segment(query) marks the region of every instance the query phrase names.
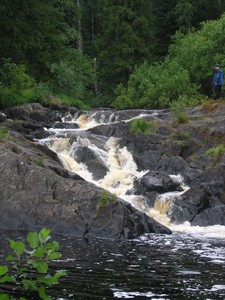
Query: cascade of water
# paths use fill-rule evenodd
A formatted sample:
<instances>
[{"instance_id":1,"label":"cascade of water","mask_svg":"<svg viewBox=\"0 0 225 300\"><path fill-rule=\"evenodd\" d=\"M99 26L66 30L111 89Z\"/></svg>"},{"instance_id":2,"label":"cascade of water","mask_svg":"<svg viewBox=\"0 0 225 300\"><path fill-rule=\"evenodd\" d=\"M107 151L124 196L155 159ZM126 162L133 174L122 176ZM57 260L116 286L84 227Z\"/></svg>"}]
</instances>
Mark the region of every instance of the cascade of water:
<instances>
[{"instance_id":1,"label":"cascade of water","mask_svg":"<svg viewBox=\"0 0 225 300\"><path fill-rule=\"evenodd\" d=\"M87 181L91 182L98 186L103 188L132 204L136 208L143 211L161 223L169 227L172 231L179 232L185 232L189 234L196 234L212 236L215 235L220 236L225 233L225 226L211 226L207 227L191 226L189 222L185 222L179 225L172 224L168 214L176 199L189 188L184 183L181 175L170 175L172 180L179 183L182 189L182 192L171 192L162 194L155 201L154 207L150 208L145 205L144 197L136 195L128 195L127 192L133 188L133 183L135 178L140 178L149 170L137 171L137 166L133 159L132 154L128 151L127 147L120 147L118 138L112 137L106 139L99 147L98 143L93 143L93 136L90 134L81 135L85 131L79 131L80 135L73 139L68 138L65 130L64 137L58 137L59 129L50 129L55 135L51 138L43 141L49 148L56 152L63 164L67 169L76 173L82 177ZM99 162L108 170L105 176L99 179L94 179L85 162L76 162L76 152L83 147L87 147L92 151ZM95 114L84 114L71 121L76 123L84 130L98 125L94 118ZM106 120L101 114L100 121L102 124ZM108 120L117 119L113 114L113 118L109 116ZM73 129L74 132L81 129Z\"/></svg>"},{"instance_id":2,"label":"cascade of water","mask_svg":"<svg viewBox=\"0 0 225 300\"><path fill-rule=\"evenodd\" d=\"M103 149L98 148L96 145L92 144L87 137L80 137L70 145L70 139L66 138L59 138L54 138L48 145L50 149L57 153L58 156L63 164L68 170L73 171L77 173L86 180L96 184L96 185L101 187L122 198L125 196L126 192L133 187L133 182L134 178L139 178L143 176L146 171L138 172L137 167L133 159L131 154L126 147L120 148L118 143L118 139L113 137L109 138L105 145ZM98 180L94 180L92 174L88 169L86 163L76 163L76 150L83 146L87 146L93 151L100 162L105 165L108 170L107 174L102 179Z\"/></svg>"}]
</instances>

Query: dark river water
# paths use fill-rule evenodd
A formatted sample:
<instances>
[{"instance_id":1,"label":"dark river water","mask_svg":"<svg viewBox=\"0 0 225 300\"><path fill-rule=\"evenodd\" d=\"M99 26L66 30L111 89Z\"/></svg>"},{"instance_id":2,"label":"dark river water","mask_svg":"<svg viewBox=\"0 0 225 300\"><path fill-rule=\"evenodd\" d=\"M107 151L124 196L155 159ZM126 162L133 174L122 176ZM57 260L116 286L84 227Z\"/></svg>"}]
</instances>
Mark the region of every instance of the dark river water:
<instances>
[{"instance_id":1,"label":"dark river water","mask_svg":"<svg viewBox=\"0 0 225 300\"><path fill-rule=\"evenodd\" d=\"M62 258L54 264L53 268L62 269L67 270L68 276L61 279L60 284L48 293L55 299L61 300L68 299L86 300L93 299L149 299L174 300L191 299L195 300L200 299L208 300L215 299L225 299L225 243L217 238L216 240L196 239L187 235L165 235L149 234L134 240L123 242L104 240L85 241L69 237L64 237L54 236L54 240L60 241L61 245ZM5 241L6 237L15 238L9 233L1 233L1 258L8 250ZM0 290L1 292L5 289L1 286Z\"/></svg>"}]
</instances>

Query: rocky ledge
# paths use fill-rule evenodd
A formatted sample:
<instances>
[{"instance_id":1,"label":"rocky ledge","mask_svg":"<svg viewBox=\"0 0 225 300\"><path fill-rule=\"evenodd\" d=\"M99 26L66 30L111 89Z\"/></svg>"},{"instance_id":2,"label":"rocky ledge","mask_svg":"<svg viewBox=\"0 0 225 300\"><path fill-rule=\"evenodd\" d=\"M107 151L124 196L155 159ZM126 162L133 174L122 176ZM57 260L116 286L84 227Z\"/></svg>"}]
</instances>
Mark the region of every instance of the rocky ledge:
<instances>
[{"instance_id":1,"label":"rocky ledge","mask_svg":"<svg viewBox=\"0 0 225 300\"><path fill-rule=\"evenodd\" d=\"M55 233L87 238L95 237L106 238L133 238L147 232L166 233L172 233L169 229L134 208L126 202L107 193L107 204L102 197L104 191L96 186L85 181L79 176L64 169L61 164L56 154L36 141L37 136L43 136L47 133L42 128L52 126L54 122L59 120L60 113L68 110L64 108L51 109L43 107L39 104L28 104L18 107L9 108L1 112L0 135L0 170L1 174L0 191L0 229L14 229L37 230L43 227L51 229ZM75 109L69 111L75 113Z\"/></svg>"},{"instance_id":2,"label":"rocky ledge","mask_svg":"<svg viewBox=\"0 0 225 300\"><path fill-rule=\"evenodd\" d=\"M122 200L108 194L107 205L101 203L103 190L87 182L78 175L65 170L61 164L56 154L38 143L36 139L47 135L43 128L52 127L55 122L60 121L63 114L82 114L77 109L64 107L45 108L39 104L29 104L6 109L0 113L0 170L1 174L0 191L0 228L36 230L42 227L50 228L53 232L81 237L124 238L133 238L147 232L170 234L170 230ZM152 207L156 199L160 194L171 191L180 191L180 185L172 181L168 174L181 175L189 189L173 202L167 212L172 222L177 223L188 221L192 224L203 226L219 224L225 226L225 123L224 119L225 103L221 102L211 102L204 105L186 110L187 122L181 122L168 110L157 111L155 114L146 112L143 117L152 127L152 134L130 133L130 122L123 122L124 116L129 119L143 112L135 110L125 111L105 111L104 118L115 116L116 122L106 125L107 122L90 130L94 135L111 136L121 138L121 145L125 145L132 153L139 170L148 169L148 173L134 182L134 188L130 193L143 196L147 206ZM102 116L102 111L96 111L95 117L97 122ZM106 173L95 170L99 177ZM87 159L86 163L88 166L88 156L83 155ZM99 161L95 165L101 168Z\"/></svg>"}]
</instances>

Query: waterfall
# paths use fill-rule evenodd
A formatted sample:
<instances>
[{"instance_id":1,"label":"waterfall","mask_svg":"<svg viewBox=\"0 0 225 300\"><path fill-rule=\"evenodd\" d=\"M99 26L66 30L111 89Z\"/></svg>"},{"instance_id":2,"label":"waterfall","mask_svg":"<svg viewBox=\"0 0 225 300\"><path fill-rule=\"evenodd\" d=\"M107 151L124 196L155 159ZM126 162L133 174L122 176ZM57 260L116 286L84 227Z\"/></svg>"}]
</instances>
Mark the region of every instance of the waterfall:
<instances>
[{"instance_id":1,"label":"waterfall","mask_svg":"<svg viewBox=\"0 0 225 300\"><path fill-rule=\"evenodd\" d=\"M214 236L220 237L225 234L225 226L218 225L205 227L195 226L191 226L189 222L178 225L172 223L169 216L174 204L175 200L179 198L188 188L185 184L181 175L169 174L172 180L179 183L183 191L177 192L168 192L160 195L154 202L154 207L151 208L146 205L144 197L140 195L132 195L128 192L133 189L133 183L135 179L141 178L150 170L145 170L139 171L131 153L128 150L126 146L120 147L120 138L112 137L108 138L103 136L95 136L86 130L92 128L100 124L118 122L120 116L114 114L110 114L106 117L103 113L98 113L98 121L96 121L96 117L97 113L85 113L79 116L67 116L62 118L62 122L68 122L75 123L80 127L77 129L58 129L52 128L48 129L52 135L49 138L39 141L46 145L57 154L65 168L76 173L86 180L114 194L128 202L139 210L143 211L148 215L152 217L156 220L170 228L174 232L180 232L192 235L205 236L213 237ZM91 172L88 165L85 160L79 157L84 154L87 148L90 153L87 154L96 158L103 170L103 175L96 177L95 172ZM125 123L132 119L126 119ZM144 115L140 113L139 117ZM156 115L156 112L151 113ZM132 118L137 118L137 115Z\"/></svg>"},{"instance_id":2,"label":"waterfall","mask_svg":"<svg viewBox=\"0 0 225 300\"><path fill-rule=\"evenodd\" d=\"M138 172L137 167L130 152L128 151L126 147L120 148L118 142L118 138L111 137L106 141L103 149L98 148L96 145L92 144L90 140L86 137L80 137L71 143L69 138L56 137L45 142L51 150L53 150L58 156L65 168L78 174L86 180L95 184L100 187L105 189L122 198L125 196L126 192L133 187L133 182L134 178L141 178L147 171ZM104 164L108 171L104 178L98 180L94 180L92 175L85 164L76 162L76 150L83 146L87 146L95 153L99 160Z\"/></svg>"}]
</instances>

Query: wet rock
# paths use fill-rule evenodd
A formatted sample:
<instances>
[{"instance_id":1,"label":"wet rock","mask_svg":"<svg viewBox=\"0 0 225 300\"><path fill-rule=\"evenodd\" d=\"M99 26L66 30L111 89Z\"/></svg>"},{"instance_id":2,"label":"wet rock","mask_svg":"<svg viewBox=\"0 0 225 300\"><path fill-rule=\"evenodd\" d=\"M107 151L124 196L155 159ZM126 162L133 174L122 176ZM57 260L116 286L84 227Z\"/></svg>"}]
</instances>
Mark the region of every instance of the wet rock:
<instances>
[{"instance_id":1,"label":"wet rock","mask_svg":"<svg viewBox=\"0 0 225 300\"><path fill-rule=\"evenodd\" d=\"M74 155L78 163L82 163L86 165L90 173L92 173L93 179L95 180L99 180L103 178L107 174L108 170L108 169L105 164L101 158L96 156L96 155L92 150L85 146L83 147L81 147L75 150Z\"/></svg>"},{"instance_id":2,"label":"wet rock","mask_svg":"<svg viewBox=\"0 0 225 300\"><path fill-rule=\"evenodd\" d=\"M0 122L2 122L6 121L7 117L5 113L1 112L0 113Z\"/></svg>"},{"instance_id":3,"label":"wet rock","mask_svg":"<svg viewBox=\"0 0 225 300\"><path fill-rule=\"evenodd\" d=\"M7 118L14 119L19 119L27 121L31 123L35 123L40 124L38 123L46 124L54 122L52 121L60 120L58 116L56 118L50 109L46 108L44 108L41 104L37 103L29 103L31 104L20 105L22 106L11 107L4 109L4 113L6 114Z\"/></svg>"},{"instance_id":4,"label":"wet rock","mask_svg":"<svg viewBox=\"0 0 225 300\"><path fill-rule=\"evenodd\" d=\"M204 226L215 225L219 225L217 224L224 225L225 225L225 206L223 205L219 205L221 206L218 206L206 209L205 211L200 214L196 215L192 221L192 225Z\"/></svg>"},{"instance_id":5,"label":"wet rock","mask_svg":"<svg viewBox=\"0 0 225 300\"><path fill-rule=\"evenodd\" d=\"M137 191L137 193L142 195L146 195L147 192L152 192L154 191L158 193L163 193L171 191L181 191L182 189L179 183L172 180L169 175L159 173L157 174L151 171L146 174L140 179L134 181L134 186Z\"/></svg>"},{"instance_id":6,"label":"wet rock","mask_svg":"<svg viewBox=\"0 0 225 300\"><path fill-rule=\"evenodd\" d=\"M182 208L183 202L181 195L180 197L175 197L174 201L173 202L170 206L168 211L167 214L170 219L172 223L176 224L180 224L184 223L187 219L187 215L185 215L186 210Z\"/></svg>"},{"instance_id":7,"label":"wet rock","mask_svg":"<svg viewBox=\"0 0 225 300\"><path fill-rule=\"evenodd\" d=\"M55 123L53 126L53 128L64 129L76 129L80 127L75 123L61 122L57 122L59 123Z\"/></svg>"}]
</instances>

